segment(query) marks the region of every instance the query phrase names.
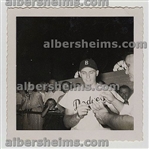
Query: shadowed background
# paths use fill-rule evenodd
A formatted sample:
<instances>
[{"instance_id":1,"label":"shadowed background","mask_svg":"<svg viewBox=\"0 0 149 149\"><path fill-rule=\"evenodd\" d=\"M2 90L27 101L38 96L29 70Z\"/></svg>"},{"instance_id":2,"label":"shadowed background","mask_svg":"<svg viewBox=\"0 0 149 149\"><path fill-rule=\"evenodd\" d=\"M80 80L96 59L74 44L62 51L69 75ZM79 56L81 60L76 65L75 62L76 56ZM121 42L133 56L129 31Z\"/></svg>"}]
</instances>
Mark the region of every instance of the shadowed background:
<instances>
[{"instance_id":1,"label":"shadowed background","mask_svg":"<svg viewBox=\"0 0 149 149\"><path fill-rule=\"evenodd\" d=\"M124 41L133 41L133 17L17 17L17 62L17 82L21 83L25 81L29 81L34 83L38 83L41 81L49 81L51 77L59 80L63 80L73 78L75 73L78 69L80 61L86 58L91 58L95 60L99 68L100 73L104 73L113 71L113 67L115 63L122 59L124 59L125 55L132 51L134 49L111 49L90 49L86 48L74 49L76 48L68 49L63 48L59 49L46 49L43 47L44 41L49 41L52 39L56 39L59 41L80 41L83 39L86 41L95 41L98 39L101 41L118 41L118 43L122 43Z\"/></svg>"}]
</instances>

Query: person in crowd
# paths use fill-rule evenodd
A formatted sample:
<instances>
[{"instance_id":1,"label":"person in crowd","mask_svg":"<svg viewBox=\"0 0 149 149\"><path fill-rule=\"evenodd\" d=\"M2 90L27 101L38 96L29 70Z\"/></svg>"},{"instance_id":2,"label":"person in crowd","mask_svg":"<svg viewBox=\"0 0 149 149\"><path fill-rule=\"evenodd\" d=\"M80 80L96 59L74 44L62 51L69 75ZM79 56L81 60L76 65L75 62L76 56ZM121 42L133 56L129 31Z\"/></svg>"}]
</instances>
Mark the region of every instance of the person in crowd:
<instances>
[{"instance_id":1,"label":"person in crowd","mask_svg":"<svg viewBox=\"0 0 149 149\"><path fill-rule=\"evenodd\" d=\"M54 99L51 98L47 100L45 104L44 108L42 112L42 116L44 119L43 130L64 130L66 129L63 122L63 114L59 113L58 114L56 110L55 112L55 109L57 104Z\"/></svg>"},{"instance_id":2,"label":"person in crowd","mask_svg":"<svg viewBox=\"0 0 149 149\"><path fill-rule=\"evenodd\" d=\"M118 92L120 96L124 99L124 103L127 104L129 104L128 100L130 97L132 93L132 90L126 85L122 85L121 87L120 85L119 91L120 92Z\"/></svg>"},{"instance_id":3,"label":"person in crowd","mask_svg":"<svg viewBox=\"0 0 149 149\"><path fill-rule=\"evenodd\" d=\"M55 79L51 79L49 82L48 86L48 90L45 94L45 98L44 103L45 103L47 99L51 98L55 100L57 104L57 102L59 97L65 94L63 93L65 92L61 91L58 87L58 84L56 80Z\"/></svg>"},{"instance_id":4,"label":"person in crowd","mask_svg":"<svg viewBox=\"0 0 149 149\"><path fill-rule=\"evenodd\" d=\"M27 113L24 119L24 129L33 130L42 130L43 122L43 118L41 117L41 113L43 110L44 105L42 97L42 96L37 90L36 92L31 90L28 90L29 95L25 102L24 103L22 107L22 110L26 110Z\"/></svg>"},{"instance_id":5,"label":"person in crowd","mask_svg":"<svg viewBox=\"0 0 149 149\"><path fill-rule=\"evenodd\" d=\"M71 86L72 87L71 83L68 81L63 81L61 84L61 90L66 94L71 88L72 90Z\"/></svg>"},{"instance_id":6,"label":"person in crowd","mask_svg":"<svg viewBox=\"0 0 149 149\"><path fill-rule=\"evenodd\" d=\"M58 104L59 100L59 97L65 94L63 93L65 92L61 91L60 87L60 83L59 85L55 79L51 79L49 82L49 84L47 86L48 89L46 93L45 91L45 97L44 104L47 100L47 99L51 98L54 99L57 104L56 105L56 109L59 108L57 109L62 112L65 110Z\"/></svg>"},{"instance_id":7,"label":"person in crowd","mask_svg":"<svg viewBox=\"0 0 149 149\"><path fill-rule=\"evenodd\" d=\"M46 117L45 116L49 110L54 110L56 105L56 103L54 99L51 98L47 100L44 106L44 108L42 112L42 117Z\"/></svg>"},{"instance_id":8,"label":"person in crowd","mask_svg":"<svg viewBox=\"0 0 149 149\"><path fill-rule=\"evenodd\" d=\"M96 86L99 84L96 81L96 77L98 76L99 72L97 65L94 60L90 59L86 59L86 60L81 61L79 69L79 74L84 84L79 89L78 87L73 89L73 90L68 91L60 101L59 104L65 108L64 123L66 127L72 130L107 130L107 128L104 128L97 120L91 108L91 104L92 104L94 100L99 100L99 91L96 90Z\"/></svg>"},{"instance_id":9,"label":"person in crowd","mask_svg":"<svg viewBox=\"0 0 149 149\"><path fill-rule=\"evenodd\" d=\"M113 93L115 92L103 91L101 94L104 98L107 101L111 103L116 107L120 114L121 115L115 114L114 114L108 110L107 109L104 105L98 102L92 104L92 108L94 112L95 116L97 119L99 123L108 125L111 129L122 130L133 130L134 128L134 102L133 93L129 99L129 105L122 102L118 100L117 99L116 94ZM125 73L129 75L130 81L134 82L134 63L133 58L134 60L134 56L135 55L131 54L127 56L125 60L127 67L126 66L126 71Z\"/></svg>"},{"instance_id":10,"label":"person in crowd","mask_svg":"<svg viewBox=\"0 0 149 149\"><path fill-rule=\"evenodd\" d=\"M22 128L23 126L23 130L29 130L30 129L29 120L28 121L29 117L28 111L29 113L28 105L29 101L29 97L32 92L32 90L27 90L26 97L23 103L22 104L22 111L24 111L23 115L23 119L22 126L23 124Z\"/></svg>"},{"instance_id":11,"label":"person in crowd","mask_svg":"<svg viewBox=\"0 0 149 149\"><path fill-rule=\"evenodd\" d=\"M44 108L42 112L42 114L41 114L44 119L43 130L57 130L59 127L59 122L58 124L59 119L58 121L59 117L54 115L52 114L54 113L49 114L48 112L54 110L55 110L56 102L54 99L51 98L47 100L44 106Z\"/></svg>"},{"instance_id":12,"label":"person in crowd","mask_svg":"<svg viewBox=\"0 0 149 149\"><path fill-rule=\"evenodd\" d=\"M17 98L16 102L17 106L16 108L17 112L16 110L17 114L17 120L16 118L17 122L17 130L22 130L23 128L23 119L24 117L22 113L21 114L22 108L22 106L25 101L27 97L25 90L18 90L16 94L16 100Z\"/></svg>"},{"instance_id":13,"label":"person in crowd","mask_svg":"<svg viewBox=\"0 0 149 149\"><path fill-rule=\"evenodd\" d=\"M17 110L22 110L22 105L24 102L26 98L26 94L25 90L18 90L16 94L16 98Z\"/></svg>"}]
</instances>

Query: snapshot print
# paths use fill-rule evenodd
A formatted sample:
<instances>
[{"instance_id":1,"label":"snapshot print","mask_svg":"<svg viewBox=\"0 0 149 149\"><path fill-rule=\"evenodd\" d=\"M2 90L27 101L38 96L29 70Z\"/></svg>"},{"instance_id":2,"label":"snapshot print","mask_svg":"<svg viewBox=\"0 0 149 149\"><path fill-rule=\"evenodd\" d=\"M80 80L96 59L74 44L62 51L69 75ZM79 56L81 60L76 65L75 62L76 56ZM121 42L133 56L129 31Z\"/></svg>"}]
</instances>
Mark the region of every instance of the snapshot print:
<instances>
[{"instance_id":1,"label":"snapshot print","mask_svg":"<svg viewBox=\"0 0 149 149\"><path fill-rule=\"evenodd\" d=\"M14 32L16 41L12 44L16 49L15 50L13 63L15 67L15 76L13 93L16 99L13 106L15 112L14 131L18 132L22 132L42 131L47 132L58 131L73 132L73 130L78 130L74 133L84 130L84 134L88 131L104 131L117 135L117 132L134 134L139 130L135 127L142 129L141 124L137 120L142 118L142 113L136 117L137 113L141 111L142 105L141 93L135 85L143 82L141 80L142 74L136 74L136 67L135 63L141 61L140 70L143 63L141 48L146 44L139 40L142 36L138 38L137 34L141 29L136 32L136 18L132 15L116 15L113 11L113 15L105 16L104 15L98 16L82 16L81 13L75 16L53 16L47 15L43 16L35 15L18 15L14 14L16 21L14 25L17 26ZM138 96L138 102L135 102L135 96ZM8 107L11 101L8 98ZM9 36L8 41L11 41ZM17 10L21 12L23 10ZM138 60L139 55L140 59Z\"/></svg>"}]
</instances>

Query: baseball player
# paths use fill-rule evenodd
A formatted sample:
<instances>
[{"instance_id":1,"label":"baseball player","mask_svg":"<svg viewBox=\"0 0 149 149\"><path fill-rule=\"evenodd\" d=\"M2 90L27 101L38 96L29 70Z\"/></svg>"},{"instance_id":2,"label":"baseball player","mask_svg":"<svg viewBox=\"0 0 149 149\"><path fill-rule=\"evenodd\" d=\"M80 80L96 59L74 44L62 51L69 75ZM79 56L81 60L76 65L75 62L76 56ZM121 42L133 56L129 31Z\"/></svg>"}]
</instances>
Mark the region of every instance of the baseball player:
<instances>
[{"instance_id":1,"label":"baseball player","mask_svg":"<svg viewBox=\"0 0 149 149\"><path fill-rule=\"evenodd\" d=\"M98 90L96 90L96 88L98 84L96 81L96 77L98 76L99 72L97 65L94 60L90 59L85 59L87 60L83 60L80 64L79 71L80 78L81 77L84 84L79 88L78 87L73 89L73 90L68 91L59 103L59 104L65 108L65 110L64 123L66 127L71 129L72 130L97 130L110 129L108 128L104 128L97 120L92 110L91 106L93 102L97 102L100 101L100 96L99 98L100 91Z\"/></svg>"}]
</instances>

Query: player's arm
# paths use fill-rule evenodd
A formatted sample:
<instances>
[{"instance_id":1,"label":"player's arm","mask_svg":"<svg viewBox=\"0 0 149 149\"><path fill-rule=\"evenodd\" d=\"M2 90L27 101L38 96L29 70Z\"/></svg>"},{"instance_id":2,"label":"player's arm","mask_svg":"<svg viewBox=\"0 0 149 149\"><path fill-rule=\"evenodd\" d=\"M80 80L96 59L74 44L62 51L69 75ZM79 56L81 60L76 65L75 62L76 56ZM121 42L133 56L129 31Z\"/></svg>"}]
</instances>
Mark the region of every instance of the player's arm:
<instances>
[{"instance_id":1,"label":"player's arm","mask_svg":"<svg viewBox=\"0 0 149 149\"><path fill-rule=\"evenodd\" d=\"M119 130L133 130L134 126L134 118L130 116L126 115L119 115L112 112L100 102L94 102L91 106L96 118L100 124L107 125L112 129Z\"/></svg>"},{"instance_id":2,"label":"player's arm","mask_svg":"<svg viewBox=\"0 0 149 149\"><path fill-rule=\"evenodd\" d=\"M74 112L68 109L65 109L64 123L66 128L71 128L78 124L78 123L81 119L76 112L76 114L74 114L72 113Z\"/></svg>"},{"instance_id":3,"label":"player's arm","mask_svg":"<svg viewBox=\"0 0 149 149\"><path fill-rule=\"evenodd\" d=\"M103 118L103 120L102 120L104 124L108 125L111 129L120 130L133 130L134 128L134 118L132 116L124 115L119 115L110 113L106 113ZM98 118L96 119L100 121Z\"/></svg>"},{"instance_id":4,"label":"player's arm","mask_svg":"<svg viewBox=\"0 0 149 149\"><path fill-rule=\"evenodd\" d=\"M77 107L77 112L75 115L74 112L72 110L68 110L68 109L65 110L64 123L67 128L71 128L78 124L81 119L88 114L88 110L90 110L90 109L87 104L83 103L81 104Z\"/></svg>"}]
</instances>

